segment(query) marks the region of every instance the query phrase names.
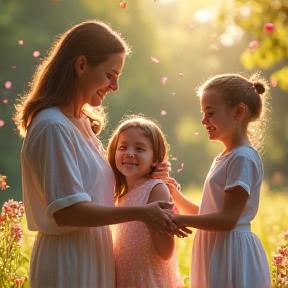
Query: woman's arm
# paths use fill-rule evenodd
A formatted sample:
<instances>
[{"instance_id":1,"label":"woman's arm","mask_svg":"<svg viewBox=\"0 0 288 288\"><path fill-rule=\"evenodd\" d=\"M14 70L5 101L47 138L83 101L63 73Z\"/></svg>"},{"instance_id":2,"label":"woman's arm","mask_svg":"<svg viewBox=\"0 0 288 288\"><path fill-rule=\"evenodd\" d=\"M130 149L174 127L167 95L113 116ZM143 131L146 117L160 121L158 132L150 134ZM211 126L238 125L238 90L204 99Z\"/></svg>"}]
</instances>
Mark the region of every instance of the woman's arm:
<instances>
[{"instance_id":1,"label":"woman's arm","mask_svg":"<svg viewBox=\"0 0 288 288\"><path fill-rule=\"evenodd\" d=\"M162 209L172 209L174 204L161 201L144 206L126 207L107 207L88 202L81 202L67 207L55 212L53 215L58 226L87 227L95 227L115 224L132 221L143 221L151 230L169 232L170 229L166 222L175 227L176 226Z\"/></svg>"},{"instance_id":2,"label":"woman's arm","mask_svg":"<svg viewBox=\"0 0 288 288\"><path fill-rule=\"evenodd\" d=\"M203 230L214 231L229 231L234 229L244 209L247 200L249 196L246 190L240 186L236 186L233 190L229 190L225 191L224 195L223 204L222 210L219 212L200 215L170 215L173 221L179 226L183 226L192 227Z\"/></svg>"},{"instance_id":3,"label":"woman's arm","mask_svg":"<svg viewBox=\"0 0 288 288\"><path fill-rule=\"evenodd\" d=\"M175 250L175 241L174 236L166 233L162 234L150 230L150 234L153 242L154 247L156 251L161 258L165 260L169 260L173 255ZM150 194L150 196L148 200L148 203L152 203L156 201L170 201L170 194L168 188L165 184L157 184L153 189Z\"/></svg>"}]
</instances>

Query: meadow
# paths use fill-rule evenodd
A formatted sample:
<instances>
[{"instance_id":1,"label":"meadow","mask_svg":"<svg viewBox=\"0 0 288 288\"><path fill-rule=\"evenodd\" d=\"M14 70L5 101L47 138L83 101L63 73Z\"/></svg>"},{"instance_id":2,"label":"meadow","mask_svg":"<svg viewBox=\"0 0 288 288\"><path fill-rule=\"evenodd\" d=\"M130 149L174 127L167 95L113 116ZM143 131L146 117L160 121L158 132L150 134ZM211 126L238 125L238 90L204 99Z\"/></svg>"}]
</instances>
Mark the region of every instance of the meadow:
<instances>
[{"instance_id":1,"label":"meadow","mask_svg":"<svg viewBox=\"0 0 288 288\"><path fill-rule=\"evenodd\" d=\"M269 261L272 272L272 253L277 252L277 245L280 239L280 235L284 232L288 230L288 191L269 191L268 187L264 183L262 187L259 209L257 214L252 223L252 230L259 238L263 245ZM193 228L193 234L184 239L177 239L177 248L180 272L183 278L186 287L189 287L189 274L191 258L191 252L193 240L196 230ZM22 224L23 228L22 253L24 253L26 259L29 259L31 252L31 248L36 234L27 230L25 218ZM201 188L190 186L183 190L183 192L188 198L197 203L200 203L202 193ZM25 282L24 288L29 288L29 283ZM28 262L23 265L28 270Z\"/></svg>"}]
</instances>

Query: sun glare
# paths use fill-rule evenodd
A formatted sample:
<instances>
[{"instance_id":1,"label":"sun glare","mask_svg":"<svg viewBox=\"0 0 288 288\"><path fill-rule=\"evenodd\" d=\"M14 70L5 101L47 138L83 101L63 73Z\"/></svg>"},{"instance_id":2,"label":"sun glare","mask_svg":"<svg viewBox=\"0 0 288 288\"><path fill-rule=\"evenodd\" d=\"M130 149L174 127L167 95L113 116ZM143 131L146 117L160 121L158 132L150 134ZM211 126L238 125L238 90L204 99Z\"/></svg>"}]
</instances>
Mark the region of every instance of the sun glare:
<instances>
[{"instance_id":1,"label":"sun glare","mask_svg":"<svg viewBox=\"0 0 288 288\"><path fill-rule=\"evenodd\" d=\"M195 19L201 22L206 22L210 19L210 15L208 11L203 9L201 9L195 12Z\"/></svg>"}]
</instances>

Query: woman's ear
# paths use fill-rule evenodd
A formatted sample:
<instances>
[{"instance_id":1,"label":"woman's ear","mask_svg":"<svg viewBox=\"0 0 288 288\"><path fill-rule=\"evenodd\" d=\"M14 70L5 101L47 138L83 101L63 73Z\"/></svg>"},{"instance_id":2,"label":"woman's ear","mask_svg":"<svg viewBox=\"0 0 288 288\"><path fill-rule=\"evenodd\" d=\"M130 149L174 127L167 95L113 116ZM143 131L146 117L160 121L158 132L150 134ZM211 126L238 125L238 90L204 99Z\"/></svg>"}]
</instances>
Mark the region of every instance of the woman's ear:
<instances>
[{"instance_id":1,"label":"woman's ear","mask_svg":"<svg viewBox=\"0 0 288 288\"><path fill-rule=\"evenodd\" d=\"M80 78L83 73L85 66L86 64L87 66L87 60L86 56L82 55L81 55L76 59L75 66L75 70L78 76L79 74Z\"/></svg>"},{"instance_id":2,"label":"woman's ear","mask_svg":"<svg viewBox=\"0 0 288 288\"><path fill-rule=\"evenodd\" d=\"M247 105L243 103L239 103L236 107L235 116L235 121L237 121L243 118L243 116L247 114L248 113L248 109Z\"/></svg>"}]
</instances>

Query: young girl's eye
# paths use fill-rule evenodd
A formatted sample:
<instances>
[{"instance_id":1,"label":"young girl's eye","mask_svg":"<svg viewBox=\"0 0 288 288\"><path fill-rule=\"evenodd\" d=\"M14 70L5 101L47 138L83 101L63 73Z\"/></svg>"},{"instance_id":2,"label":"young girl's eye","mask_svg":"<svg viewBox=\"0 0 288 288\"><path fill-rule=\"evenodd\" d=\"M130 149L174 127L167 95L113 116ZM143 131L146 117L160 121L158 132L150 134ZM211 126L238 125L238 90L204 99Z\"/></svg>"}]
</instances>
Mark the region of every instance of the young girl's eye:
<instances>
[{"instance_id":1,"label":"young girl's eye","mask_svg":"<svg viewBox=\"0 0 288 288\"><path fill-rule=\"evenodd\" d=\"M142 148L139 147L135 149L138 151L146 151Z\"/></svg>"},{"instance_id":2,"label":"young girl's eye","mask_svg":"<svg viewBox=\"0 0 288 288\"><path fill-rule=\"evenodd\" d=\"M125 150L127 148L124 146L120 146L116 149L119 150Z\"/></svg>"}]
</instances>

